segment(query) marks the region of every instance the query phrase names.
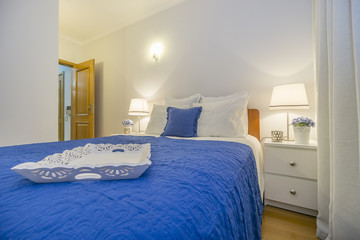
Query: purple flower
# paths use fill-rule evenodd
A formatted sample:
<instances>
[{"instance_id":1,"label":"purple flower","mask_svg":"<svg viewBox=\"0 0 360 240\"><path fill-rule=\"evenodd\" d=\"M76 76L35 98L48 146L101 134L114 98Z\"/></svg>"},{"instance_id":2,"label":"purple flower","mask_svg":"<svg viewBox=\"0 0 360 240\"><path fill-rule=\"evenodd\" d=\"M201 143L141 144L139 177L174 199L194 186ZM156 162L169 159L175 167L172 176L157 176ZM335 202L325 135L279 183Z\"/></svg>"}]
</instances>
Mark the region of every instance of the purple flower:
<instances>
[{"instance_id":1,"label":"purple flower","mask_svg":"<svg viewBox=\"0 0 360 240\"><path fill-rule=\"evenodd\" d=\"M296 126L304 126L313 127L315 126L315 122L309 118L305 117L297 117L299 118L294 118L291 123L291 125Z\"/></svg>"},{"instance_id":2,"label":"purple flower","mask_svg":"<svg viewBox=\"0 0 360 240\"><path fill-rule=\"evenodd\" d=\"M133 121L129 119L126 119L122 121L122 124L125 126L134 125L134 122Z\"/></svg>"}]
</instances>

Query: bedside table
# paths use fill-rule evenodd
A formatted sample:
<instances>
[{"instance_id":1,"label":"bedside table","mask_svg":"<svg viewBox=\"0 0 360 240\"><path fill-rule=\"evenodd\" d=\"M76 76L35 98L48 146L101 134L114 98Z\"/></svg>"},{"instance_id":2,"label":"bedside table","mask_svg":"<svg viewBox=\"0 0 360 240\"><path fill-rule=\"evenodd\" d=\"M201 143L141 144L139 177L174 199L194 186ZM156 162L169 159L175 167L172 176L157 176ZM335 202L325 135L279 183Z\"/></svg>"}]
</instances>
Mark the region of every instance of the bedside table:
<instances>
[{"instance_id":1,"label":"bedside table","mask_svg":"<svg viewBox=\"0 0 360 240\"><path fill-rule=\"evenodd\" d=\"M296 144L293 142L284 142L280 143L276 142L271 142L271 140L266 140L264 143L265 195L265 205L270 205L314 216L317 216L317 143L314 141L310 141L309 145L300 144Z\"/></svg>"}]
</instances>

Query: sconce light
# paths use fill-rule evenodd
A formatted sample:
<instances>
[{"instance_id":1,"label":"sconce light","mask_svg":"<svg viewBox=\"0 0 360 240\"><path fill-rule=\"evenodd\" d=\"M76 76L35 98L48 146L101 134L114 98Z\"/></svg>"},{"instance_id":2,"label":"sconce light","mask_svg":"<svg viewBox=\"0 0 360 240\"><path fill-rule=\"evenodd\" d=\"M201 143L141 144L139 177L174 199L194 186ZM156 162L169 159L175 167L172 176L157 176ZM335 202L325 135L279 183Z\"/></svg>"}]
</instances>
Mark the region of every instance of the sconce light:
<instances>
[{"instance_id":1,"label":"sconce light","mask_svg":"<svg viewBox=\"0 0 360 240\"><path fill-rule=\"evenodd\" d=\"M163 47L161 43L156 43L151 46L151 57L152 57L154 61L158 61L163 51Z\"/></svg>"}]
</instances>

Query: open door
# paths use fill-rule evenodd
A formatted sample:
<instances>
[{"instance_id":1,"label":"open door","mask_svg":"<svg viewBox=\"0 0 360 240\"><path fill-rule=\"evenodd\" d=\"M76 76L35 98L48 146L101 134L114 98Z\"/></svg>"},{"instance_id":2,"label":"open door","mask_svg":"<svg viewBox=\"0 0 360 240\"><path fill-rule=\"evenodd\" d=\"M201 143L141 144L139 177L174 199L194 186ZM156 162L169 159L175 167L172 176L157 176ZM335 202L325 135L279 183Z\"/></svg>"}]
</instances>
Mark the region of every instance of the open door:
<instances>
[{"instance_id":1,"label":"open door","mask_svg":"<svg viewBox=\"0 0 360 240\"><path fill-rule=\"evenodd\" d=\"M71 104L72 108L71 115L71 140L89 138L94 138L95 134L95 127L94 123L95 117L95 82L94 63L94 59L92 59L79 64L73 65L76 70L76 78L72 85Z\"/></svg>"},{"instance_id":2,"label":"open door","mask_svg":"<svg viewBox=\"0 0 360 240\"><path fill-rule=\"evenodd\" d=\"M94 138L95 134L95 86L94 59L93 59L77 64L73 63L63 60L59 60L59 64L71 67L76 70L76 77L72 80L71 93L71 140L80 139L90 138Z\"/></svg>"}]
</instances>

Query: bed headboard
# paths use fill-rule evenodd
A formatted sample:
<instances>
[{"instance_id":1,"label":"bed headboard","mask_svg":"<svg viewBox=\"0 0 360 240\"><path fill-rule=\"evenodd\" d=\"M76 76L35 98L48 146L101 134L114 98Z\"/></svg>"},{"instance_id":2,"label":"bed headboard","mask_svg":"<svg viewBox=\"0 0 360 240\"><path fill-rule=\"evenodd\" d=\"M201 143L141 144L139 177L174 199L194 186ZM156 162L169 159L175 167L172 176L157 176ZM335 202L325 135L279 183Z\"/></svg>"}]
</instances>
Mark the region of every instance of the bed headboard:
<instances>
[{"instance_id":1,"label":"bed headboard","mask_svg":"<svg viewBox=\"0 0 360 240\"><path fill-rule=\"evenodd\" d=\"M248 109L248 134L249 134L255 137L260 141L260 119L259 110L255 109Z\"/></svg>"}]
</instances>

